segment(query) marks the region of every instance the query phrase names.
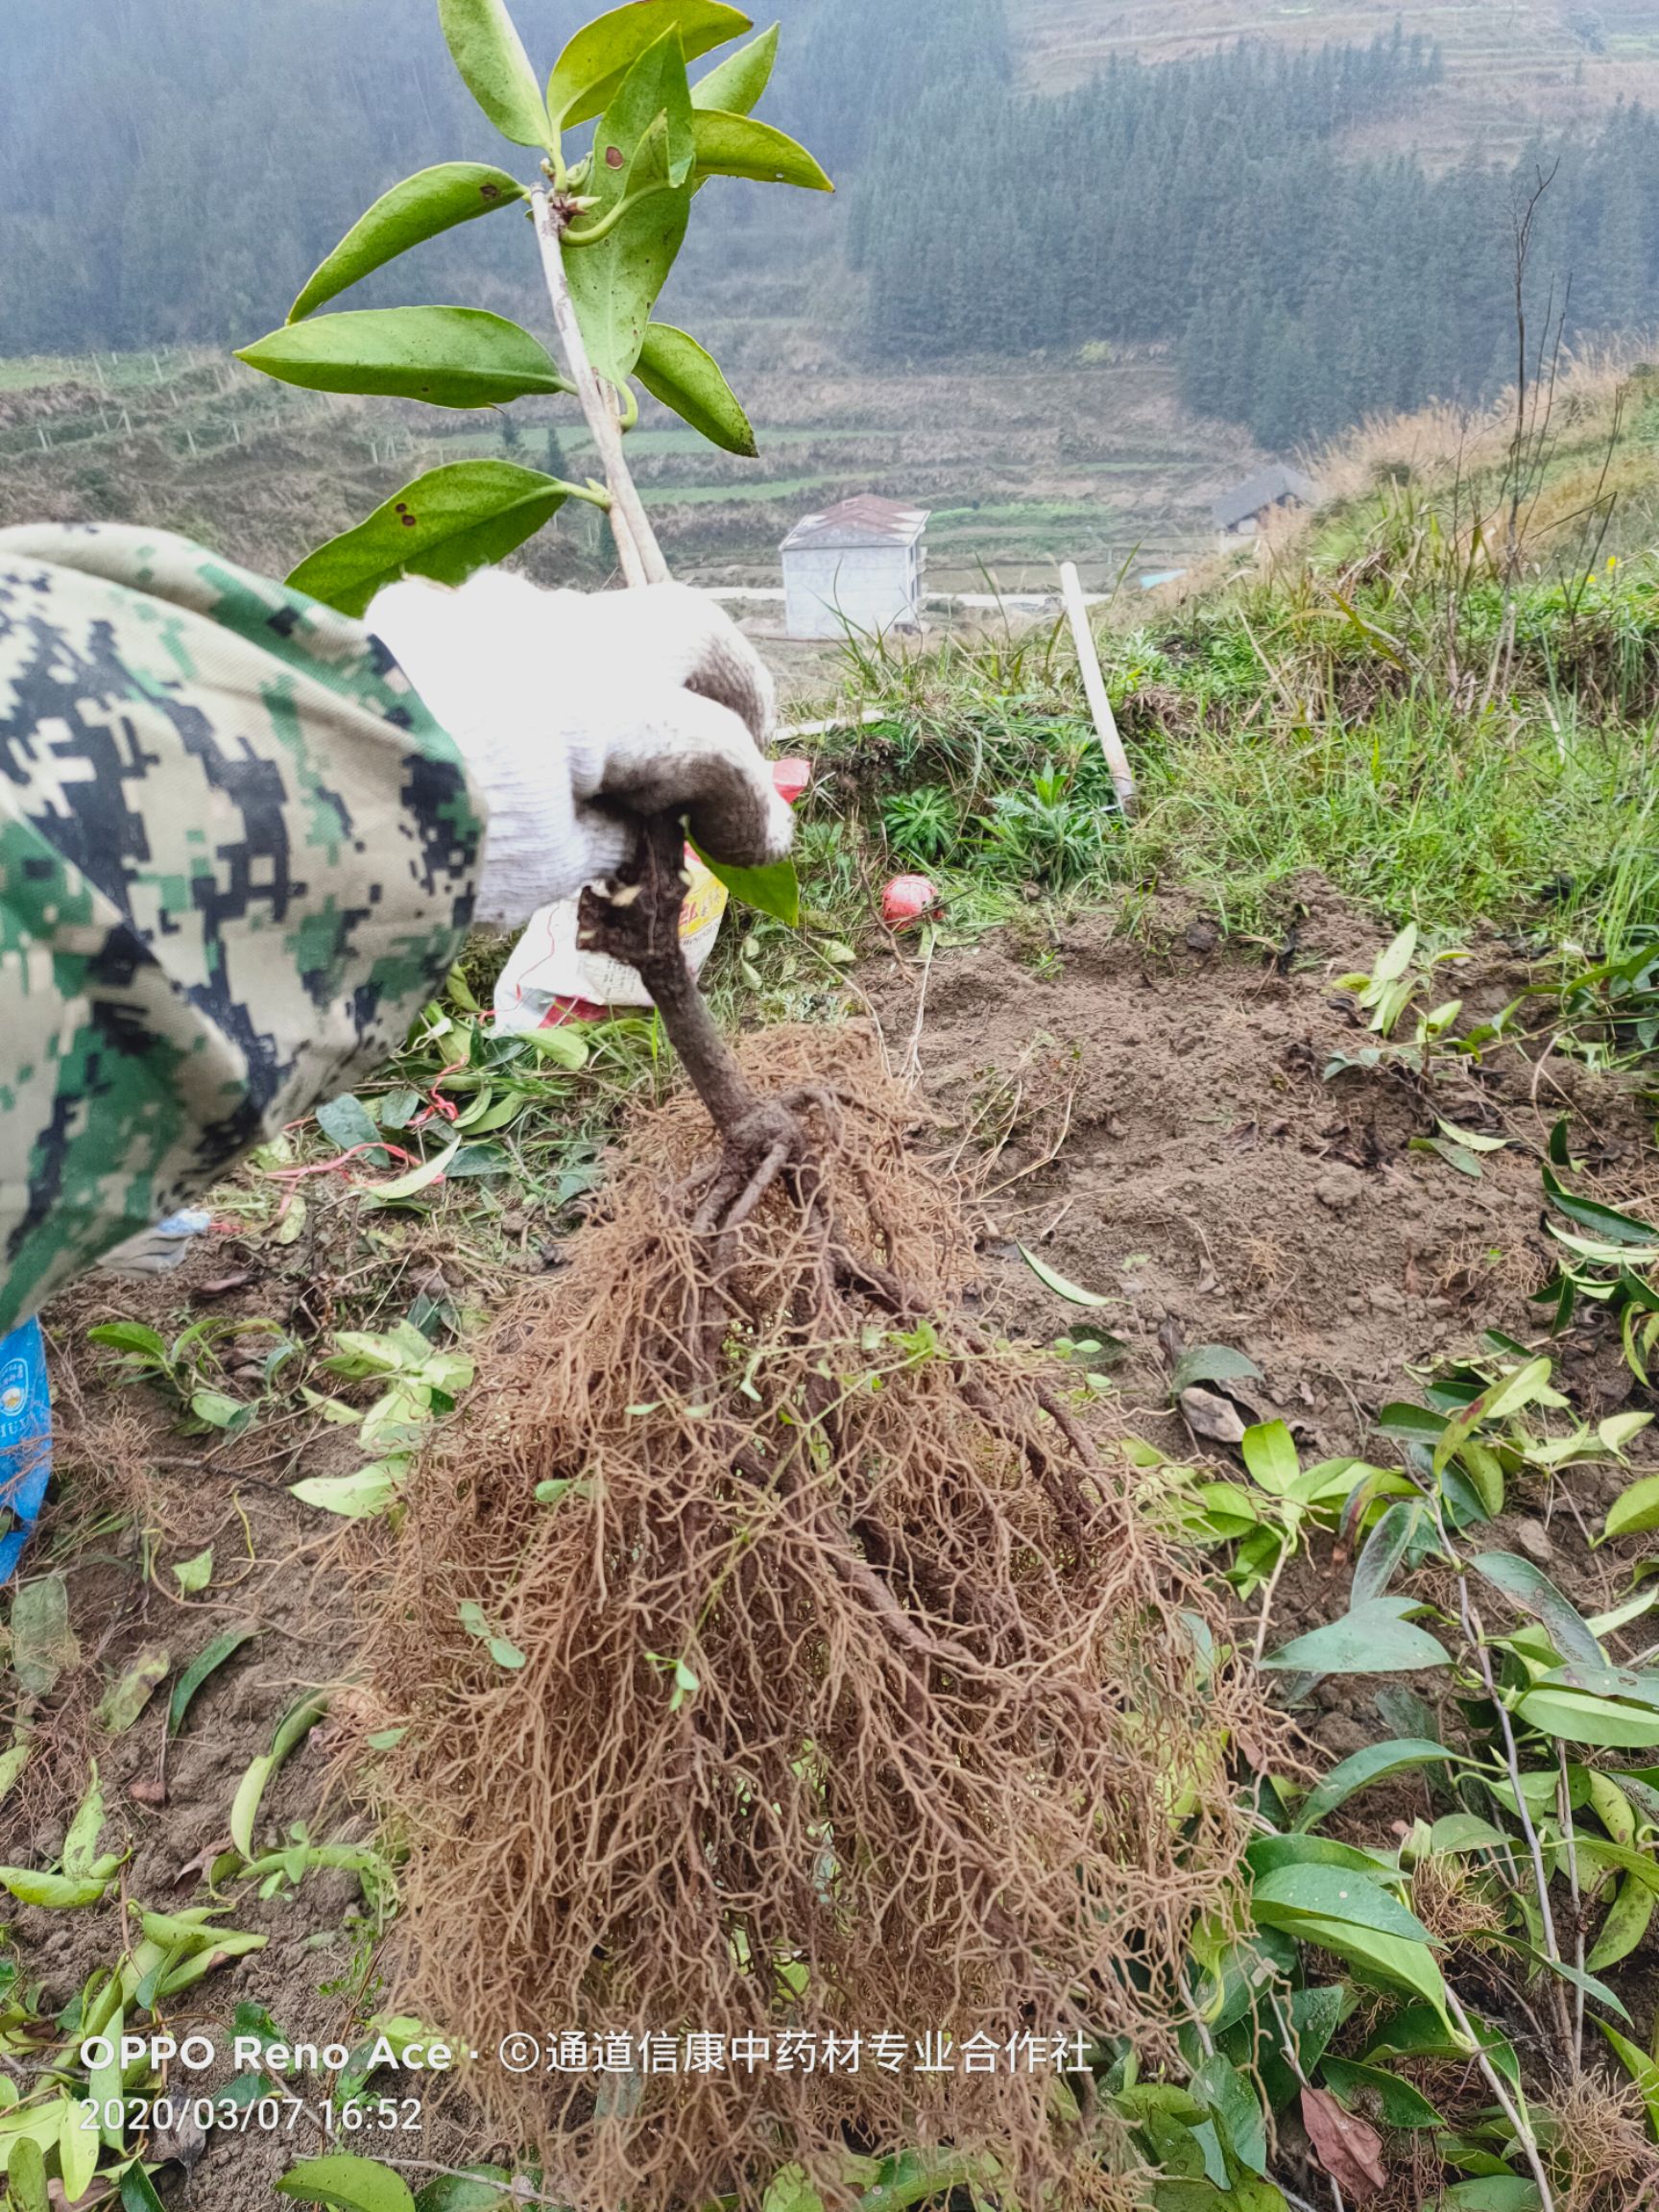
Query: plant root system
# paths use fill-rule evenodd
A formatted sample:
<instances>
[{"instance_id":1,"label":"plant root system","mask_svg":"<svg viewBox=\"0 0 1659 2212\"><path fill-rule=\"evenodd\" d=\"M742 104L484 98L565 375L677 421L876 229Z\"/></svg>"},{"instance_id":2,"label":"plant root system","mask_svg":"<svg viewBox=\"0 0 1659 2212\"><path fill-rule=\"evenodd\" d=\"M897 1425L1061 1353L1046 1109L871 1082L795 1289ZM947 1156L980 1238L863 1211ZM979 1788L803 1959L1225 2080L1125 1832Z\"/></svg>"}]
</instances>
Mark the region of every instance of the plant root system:
<instances>
[{"instance_id":1,"label":"plant root system","mask_svg":"<svg viewBox=\"0 0 1659 2212\"><path fill-rule=\"evenodd\" d=\"M1245 1669L1231 1660L1192 1564L1164 1537L1128 1462L1094 1448L1059 1367L988 1337L960 1310L974 1247L965 1193L913 1149L918 1097L890 1079L869 1031L772 1030L728 1060L728 1143L710 1163L699 1105L685 1096L637 1122L616 1160L607 1216L583 1236L572 1265L502 1319L488 1365L501 1386L417 1478L373 1642L375 1689L407 1728L375 1769L383 1802L409 1837L407 1998L487 2056L469 2085L511 2138L541 2144L546 2188L573 2205L654 2212L722 2199L757 2203L781 2169L800 2166L831 2203L844 2199L851 2157L922 2144L1022 2202L1127 2201L1111 2132L1076 2065L1077 2042L1128 2033L1154 2052L1183 2004L1181 1964L1195 1922L1232 1924L1247 1823L1225 1771L1233 1759L1259 1772L1280 1746ZM586 2036L569 2064L516 2077L489 2060L506 2035ZM631 2070L595 2072L607 2035L636 2038ZM676 2054L671 2074L639 2054L642 2036Z\"/></svg>"}]
</instances>

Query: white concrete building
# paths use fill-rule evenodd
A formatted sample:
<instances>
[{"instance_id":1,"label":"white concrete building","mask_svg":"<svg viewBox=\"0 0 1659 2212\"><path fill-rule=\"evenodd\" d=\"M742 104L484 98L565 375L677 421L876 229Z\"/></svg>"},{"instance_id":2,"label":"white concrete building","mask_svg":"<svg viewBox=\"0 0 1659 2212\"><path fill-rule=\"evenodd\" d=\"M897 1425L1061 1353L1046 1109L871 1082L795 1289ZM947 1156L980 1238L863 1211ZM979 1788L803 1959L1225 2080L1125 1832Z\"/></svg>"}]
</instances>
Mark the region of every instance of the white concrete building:
<instances>
[{"instance_id":1,"label":"white concrete building","mask_svg":"<svg viewBox=\"0 0 1659 2212\"><path fill-rule=\"evenodd\" d=\"M927 512L867 493L805 518L784 541L781 550L787 634L797 638L840 638L852 630L869 633L921 626Z\"/></svg>"}]
</instances>

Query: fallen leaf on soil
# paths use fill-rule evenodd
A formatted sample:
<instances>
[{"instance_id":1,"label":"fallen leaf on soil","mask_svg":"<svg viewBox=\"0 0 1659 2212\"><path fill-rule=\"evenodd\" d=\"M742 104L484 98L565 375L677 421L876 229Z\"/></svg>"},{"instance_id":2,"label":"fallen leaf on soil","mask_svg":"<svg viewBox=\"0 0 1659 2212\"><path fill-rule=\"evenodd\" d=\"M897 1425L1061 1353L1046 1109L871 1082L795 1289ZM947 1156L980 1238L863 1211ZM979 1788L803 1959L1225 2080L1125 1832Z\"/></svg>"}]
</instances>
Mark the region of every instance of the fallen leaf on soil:
<instances>
[{"instance_id":1,"label":"fallen leaf on soil","mask_svg":"<svg viewBox=\"0 0 1659 2212\"><path fill-rule=\"evenodd\" d=\"M197 1856L179 1869L174 1879L176 1887L193 1878L208 1876L215 1860L235 1848L232 1838L227 1833L204 1848Z\"/></svg>"},{"instance_id":2,"label":"fallen leaf on soil","mask_svg":"<svg viewBox=\"0 0 1659 2212\"><path fill-rule=\"evenodd\" d=\"M1301 2115L1316 2154L1326 2173L1356 2204L1363 2204L1387 2185L1388 2174L1382 2159L1382 2141L1376 2129L1344 2110L1328 2091L1304 2085L1301 2094Z\"/></svg>"},{"instance_id":3,"label":"fallen leaf on soil","mask_svg":"<svg viewBox=\"0 0 1659 2212\"><path fill-rule=\"evenodd\" d=\"M1236 1406L1220 1393L1193 1385L1181 1392L1178 1404L1183 1416L1195 1434L1225 1444L1239 1443L1244 1436L1246 1425Z\"/></svg>"}]
</instances>

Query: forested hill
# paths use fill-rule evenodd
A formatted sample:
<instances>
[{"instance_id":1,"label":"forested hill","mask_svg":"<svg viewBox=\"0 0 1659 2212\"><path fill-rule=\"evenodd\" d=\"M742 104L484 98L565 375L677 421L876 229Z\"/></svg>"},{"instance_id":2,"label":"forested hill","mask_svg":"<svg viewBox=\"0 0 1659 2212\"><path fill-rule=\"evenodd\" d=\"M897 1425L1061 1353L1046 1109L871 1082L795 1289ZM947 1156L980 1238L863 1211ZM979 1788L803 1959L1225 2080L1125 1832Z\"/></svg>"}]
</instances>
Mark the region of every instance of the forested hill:
<instances>
[{"instance_id":1,"label":"forested hill","mask_svg":"<svg viewBox=\"0 0 1659 2212\"><path fill-rule=\"evenodd\" d=\"M984 349L1069 349L1096 341L1173 344L1189 405L1245 421L1262 444L1276 447L1338 429L1367 412L1413 409L1431 398L1477 400L1514 373L1513 223L1543 179L1529 258L1528 305L1537 331L1563 315L1567 337L1641 328L1659 318L1659 121L1633 107L1569 132L1539 135L1514 162L1487 162L1476 147L1455 171L1431 173L1408 156L1356 162L1341 148L1344 130L1420 104L1439 76L1435 51L1396 34L1365 47L1328 47L1308 55L1245 44L1203 60L1159 65L1113 61L1084 89L1052 98L941 87L919 102L908 139L884 138L856 188L852 250L871 280L874 340L888 358L943 359ZM1016 190L985 196L989 148Z\"/></svg>"},{"instance_id":2,"label":"forested hill","mask_svg":"<svg viewBox=\"0 0 1659 2212\"><path fill-rule=\"evenodd\" d=\"M57 0L8 9L0 58L0 353L55 352L248 337L278 321L305 276L351 221L387 185L425 164L459 155L500 158L500 143L459 84L443 44L435 0L270 0L230 8L222 0ZM953 87L961 113L982 87L1004 84L1011 65L999 0L770 0L762 21L781 16L786 34L767 116L806 138L839 176L855 170L868 146L895 128L922 85ZM523 270L521 240L486 227L429 249L424 278L477 286L480 254L502 273ZM597 0L513 0L528 50L545 68ZM722 185L728 215L742 227L768 221L786 253L797 231L759 190Z\"/></svg>"},{"instance_id":3,"label":"forested hill","mask_svg":"<svg viewBox=\"0 0 1659 2212\"><path fill-rule=\"evenodd\" d=\"M1530 280L1535 321L1565 301L1569 336L1659 321L1659 126L1635 106L1595 111L1499 160L1475 144L1449 173L1401 153L1359 159L1356 145L1400 144L1442 101L1438 49L1395 31L1366 45L1245 45L1159 65L1115 59L1086 85L1057 95L1024 91L1026 0L771 0L786 34L768 114L814 146L845 187L839 206L723 181L724 224L707 224L676 278L675 307L695 328L707 297L743 312L800 313L808 292L853 359L904 364L1123 343L1167 345L1191 407L1244 422L1263 445L1283 448L1373 411L1485 395L1511 369L1510 218L1540 174L1553 176L1537 221ZM10 12L0 79L0 353L244 341L277 323L304 276L362 209L392 181L435 159L500 152L447 62L432 0L268 0L231 11L223 0L60 0ZM510 225L480 226L421 249L417 266L373 281L352 304L423 296L518 308L526 283L523 240ZM528 47L548 62L591 0L513 0Z\"/></svg>"}]
</instances>

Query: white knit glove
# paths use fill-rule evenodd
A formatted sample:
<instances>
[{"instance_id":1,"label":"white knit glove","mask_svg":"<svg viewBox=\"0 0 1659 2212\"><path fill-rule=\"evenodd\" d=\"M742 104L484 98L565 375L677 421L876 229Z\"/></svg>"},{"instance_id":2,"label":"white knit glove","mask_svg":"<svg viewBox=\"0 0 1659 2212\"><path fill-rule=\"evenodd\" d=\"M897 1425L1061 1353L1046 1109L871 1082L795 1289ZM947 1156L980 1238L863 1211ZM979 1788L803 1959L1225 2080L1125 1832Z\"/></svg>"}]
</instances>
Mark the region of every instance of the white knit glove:
<instances>
[{"instance_id":1,"label":"white knit glove","mask_svg":"<svg viewBox=\"0 0 1659 2212\"><path fill-rule=\"evenodd\" d=\"M758 866L783 857L791 839L791 811L776 791L762 747L772 734L776 700L771 679L751 645L718 606L691 589L674 586L595 594L543 590L520 577L491 568L456 589L409 578L379 591L365 616L466 758L490 811L476 917L486 923L519 925L536 911L614 873L633 849L636 818L669 809L684 811L698 846L729 865Z\"/></svg>"}]
</instances>

